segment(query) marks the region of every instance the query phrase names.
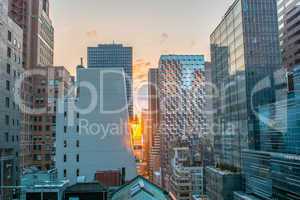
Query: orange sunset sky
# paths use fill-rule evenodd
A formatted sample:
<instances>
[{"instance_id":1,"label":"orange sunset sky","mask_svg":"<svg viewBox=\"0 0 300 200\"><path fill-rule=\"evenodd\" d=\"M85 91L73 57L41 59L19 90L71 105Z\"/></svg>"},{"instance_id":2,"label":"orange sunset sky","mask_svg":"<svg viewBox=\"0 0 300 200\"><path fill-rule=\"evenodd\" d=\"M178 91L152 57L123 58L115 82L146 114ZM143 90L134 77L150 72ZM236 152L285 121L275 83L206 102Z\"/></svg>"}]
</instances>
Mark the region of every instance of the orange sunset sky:
<instances>
[{"instance_id":1,"label":"orange sunset sky","mask_svg":"<svg viewBox=\"0 0 300 200\"><path fill-rule=\"evenodd\" d=\"M204 54L209 61L209 36L218 23L233 0L55 0L51 0L51 16L55 30L55 65L64 65L74 75L75 68L80 62L80 57L84 57L86 64L86 48L89 46L94 46L100 43L110 43L113 41L134 47L134 87L136 88L143 82L147 80L147 74L148 68L157 67L160 54Z\"/></svg>"}]
</instances>

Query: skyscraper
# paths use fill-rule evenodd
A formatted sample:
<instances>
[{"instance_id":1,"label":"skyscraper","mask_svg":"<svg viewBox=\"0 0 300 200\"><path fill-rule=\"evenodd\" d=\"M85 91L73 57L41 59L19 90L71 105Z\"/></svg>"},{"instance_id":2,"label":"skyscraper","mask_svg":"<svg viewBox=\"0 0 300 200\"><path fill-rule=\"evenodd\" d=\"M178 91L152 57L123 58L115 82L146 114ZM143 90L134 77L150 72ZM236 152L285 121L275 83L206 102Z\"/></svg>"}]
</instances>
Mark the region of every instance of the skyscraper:
<instances>
[{"instance_id":1,"label":"skyscraper","mask_svg":"<svg viewBox=\"0 0 300 200\"><path fill-rule=\"evenodd\" d=\"M294 90L287 93L285 92L286 98L267 105L261 106L259 108L259 115L262 120L259 122L260 137L256 139L260 140L260 146L259 150L243 150L243 173L245 176L246 184L246 193L253 195L253 196L265 199L280 199L284 200L291 199L300 199L300 175L296 172L300 167L300 138L298 131L300 127L297 120L300 109L299 99L300 81L300 70L299 66L294 66L292 71L293 75Z\"/></svg>"},{"instance_id":2,"label":"skyscraper","mask_svg":"<svg viewBox=\"0 0 300 200\"><path fill-rule=\"evenodd\" d=\"M121 44L100 44L96 47L89 47L88 50L88 67L91 68L121 68L125 70L127 101L128 105L129 117L133 117L133 101L132 90L133 86L132 73L133 64L132 57L132 47L126 47Z\"/></svg>"},{"instance_id":3,"label":"skyscraper","mask_svg":"<svg viewBox=\"0 0 300 200\"><path fill-rule=\"evenodd\" d=\"M158 68L153 68L148 71L148 99L149 121L150 125L149 126L149 134L151 135L150 148L150 161L149 165L150 171L149 177L150 175L150 180L160 185L160 181L156 182L155 181L156 179L160 180L160 147L161 137L159 131L159 96L158 91L159 93L158 86ZM155 176L159 176L155 178L154 179Z\"/></svg>"},{"instance_id":4,"label":"skyscraper","mask_svg":"<svg viewBox=\"0 0 300 200\"><path fill-rule=\"evenodd\" d=\"M9 4L9 15L23 30L23 59L22 63L25 70L29 70L41 66L53 66L54 38L54 28L53 28L49 13L49 0L8 0ZM20 154L21 160L21 168L26 168L32 165L33 136L32 135L32 117L28 111L24 109L21 116L21 150ZM34 85L31 78L23 80L23 85L21 93L22 95L22 99L28 108L33 108L34 104L33 101L34 95L34 91L37 91L39 86Z\"/></svg>"},{"instance_id":5,"label":"skyscraper","mask_svg":"<svg viewBox=\"0 0 300 200\"><path fill-rule=\"evenodd\" d=\"M299 27L300 19L299 20L300 12L300 0L277 0L278 10L279 33L279 37L282 55L284 67L289 71L292 71L292 69L296 64L300 64L300 25Z\"/></svg>"},{"instance_id":6,"label":"skyscraper","mask_svg":"<svg viewBox=\"0 0 300 200\"><path fill-rule=\"evenodd\" d=\"M25 69L29 69L35 67L39 65L46 66L53 65L54 37L54 29L49 14L49 0L9 0L9 14L12 19L23 29L23 41L24 45L23 52L23 65Z\"/></svg>"},{"instance_id":7,"label":"skyscraper","mask_svg":"<svg viewBox=\"0 0 300 200\"><path fill-rule=\"evenodd\" d=\"M2 0L0 3L0 80L1 78L0 91L1 94L0 99L0 111L1 115L0 120L0 191L0 199L6 200L13 199L13 190L8 188L19 184L19 180L20 170L19 165L20 137L21 117L19 107L19 102L15 101L15 93L19 88L15 87L16 82L23 70L22 65L22 50L23 34L22 30L8 15L8 0Z\"/></svg>"},{"instance_id":8,"label":"skyscraper","mask_svg":"<svg viewBox=\"0 0 300 200\"><path fill-rule=\"evenodd\" d=\"M62 66L45 66L41 67L36 67L33 69L41 71L44 75L35 75L31 77L34 86L33 95L33 105L35 109L44 109L41 113L31 115L30 119L32 126L32 137L33 141L32 148L32 165L42 170L49 170L54 168L55 143L56 133L56 122L57 103L58 99L62 98L68 95L69 90L73 84L72 78L66 68Z\"/></svg>"},{"instance_id":9,"label":"skyscraper","mask_svg":"<svg viewBox=\"0 0 300 200\"><path fill-rule=\"evenodd\" d=\"M281 68L281 61L278 37L277 5L275 0L255 0L251 1L241 0L236 0L229 8L222 20L210 36L211 48L212 81L219 91L217 96L213 99L213 104L215 112L213 117L215 126L214 131L214 137L215 157L217 164L217 168L210 169L210 173L225 178L220 180L224 180L236 173L241 173L242 149L259 149L259 141L256 139L259 137L258 120L255 115L256 110L258 106L270 103L275 101L274 72ZM220 199L213 194L217 191L222 191L215 188L208 188L208 194L211 199ZM265 82L259 82L267 77L271 79L268 86ZM232 192L230 196L223 199L233 199ZM232 185L240 186L241 185L232 183ZM236 177L231 180L236 182ZM231 173L223 173L228 170ZM233 190L242 188L230 188Z\"/></svg>"},{"instance_id":10,"label":"skyscraper","mask_svg":"<svg viewBox=\"0 0 300 200\"><path fill-rule=\"evenodd\" d=\"M200 136L206 133L206 125L204 113L205 97L204 83L205 79L204 74L204 56L198 55L162 55L160 59L159 66L158 86L159 90L159 117L160 125L159 130L162 138L161 151L162 181L164 187L171 191L171 183L172 176L176 176L174 167L178 165L173 165L172 162L175 148L189 148L187 154L191 155L186 163L189 162L189 167L202 167L201 159L199 154L200 146ZM190 190L182 191L185 195L191 196ZM181 196L177 192L176 196ZM174 195L177 191L173 191Z\"/></svg>"}]
</instances>

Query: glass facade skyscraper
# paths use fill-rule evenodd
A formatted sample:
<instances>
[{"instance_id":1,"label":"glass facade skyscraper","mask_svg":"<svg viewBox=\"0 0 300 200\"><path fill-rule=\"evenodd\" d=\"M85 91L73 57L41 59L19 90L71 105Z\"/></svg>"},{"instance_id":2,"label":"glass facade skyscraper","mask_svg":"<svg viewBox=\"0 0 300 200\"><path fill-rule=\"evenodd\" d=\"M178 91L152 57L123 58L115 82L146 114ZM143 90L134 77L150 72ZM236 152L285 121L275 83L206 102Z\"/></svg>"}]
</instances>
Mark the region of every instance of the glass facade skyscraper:
<instances>
[{"instance_id":1,"label":"glass facade skyscraper","mask_svg":"<svg viewBox=\"0 0 300 200\"><path fill-rule=\"evenodd\" d=\"M214 124L214 146L216 167L210 167L206 168L206 174L210 174L210 179L207 179L207 183L208 198L216 200L233 199L233 192L242 190L242 162L243 158L242 151L245 149L258 149L260 146L260 140L259 122L256 116L259 106L272 103L276 100L275 83L274 79L277 70L281 69L281 61L278 34L278 26L277 5L276 0L235 0L228 10L223 18L210 37L211 49L212 82L217 88L213 100L213 104L214 114L213 118ZM216 179L222 181L216 185L231 185L230 191L226 191L226 195L217 196L215 194L222 190L215 185L211 181Z\"/></svg>"},{"instance_id":2,"label":"glass facade skyscraper","mask_svg":"<svg viewBox=\"0 0 300 200\"><path fill-rule=\"evenodd\" d=\"M211 35L212 82L218 89L218 95L214 99L214 109L217 110L214 116L214 124L219 125L215 130L215 142L216 162L235 168L239 171L241 167L241 149L256 148L256 138L258 133L254 132L257 125L257 120L251 108L274 101L275 96L274 87L269 87L253 93L260 80L273 74L276 70L280 69L281 63L279 47L278 34L277 10L276 1L272 0L255 0L251 1L243 0L236 0L229 9L220 23Z\"/></svg>"},{"instance_id":3,"label":"glass facade skyscraper","mask_svg":"<svg viewBox=\"0 0 300 200\"><path fill-rule=\"evenodd\" d=\"M121 44L100 44L96 47L88 47L88 67L91 68L120 68L124 69L126 77L126 84L128 108L129 116L133 118L133 97L132 93L133 83L132 77L133 59L133 52L132 47L126 47Z\"/></svg>"},{"instance_id":4,"label":"glass facade skyscraper","mask_svg":"<svg viewBox=\"0 0 300 200\"><path fill-rule=\"evenodd\" d=\"M300 111L300 97L299 93L300 89L300 66L295 66L291 75L294 88L295 89L287 94L287 98L268 105L261 106L259 109L260 117L264 119L258 124L260 124L259 128L261 133L260 142L261 146L260 151L246 150L243 153L244 162L243 167L246 183L246 192L257 196L264 199L278 199L282 200L299 199L300 195L300 137L299 133L300 127L299 121Z\"/></svg>"},{"instance_id":5,"label":"glass facade skyscraper","mask_svg":"<svg viewBox=\"0 0 300 200\"><path fill-rule=\"evenodd\" d=\"M171 178L173 171L171 161L173 158L174 148L179 147L188 147L189 153L194 156L190 160L190 166L201 166L198 159L199 155L200 136L206 133L206 123L204 114L205 100L205 95L204 56L198 55L162 55L159 64L158 79L160 111L159 116L160 125L159 129L161 136L161 154L162 180L163 186L168 189L171 189L170 184Z\"/></svg>"}]
</instances>

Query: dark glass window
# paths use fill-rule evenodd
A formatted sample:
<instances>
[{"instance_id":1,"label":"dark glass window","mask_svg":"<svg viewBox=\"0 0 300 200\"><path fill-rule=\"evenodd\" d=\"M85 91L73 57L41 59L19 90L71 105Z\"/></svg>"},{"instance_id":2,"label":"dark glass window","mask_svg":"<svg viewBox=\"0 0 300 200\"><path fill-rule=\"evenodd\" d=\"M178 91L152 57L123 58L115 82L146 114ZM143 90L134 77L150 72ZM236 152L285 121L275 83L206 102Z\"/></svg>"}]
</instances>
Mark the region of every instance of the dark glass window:
<instances>
[{"instance_id":1,"label":"dark glass window","mask_svg":"<svg viewBox=\"0 0 300 200\"><path fill-rule=\"evenodd\" d=\"M7 64L7 70L6 68L7 74L10 74L11 70L11 65L9 64Z\"/></svg>"},{"instance_id":2,"label":"dark glass window","mask_svg":"<svg viewBox=\"0 0 300 200\"><path fill-rule=\"evenodd\" d=\"M8 41L12 42L10 41L12 41L12 35L11 31L8 31Z\"/></svg>"}]
</instances>

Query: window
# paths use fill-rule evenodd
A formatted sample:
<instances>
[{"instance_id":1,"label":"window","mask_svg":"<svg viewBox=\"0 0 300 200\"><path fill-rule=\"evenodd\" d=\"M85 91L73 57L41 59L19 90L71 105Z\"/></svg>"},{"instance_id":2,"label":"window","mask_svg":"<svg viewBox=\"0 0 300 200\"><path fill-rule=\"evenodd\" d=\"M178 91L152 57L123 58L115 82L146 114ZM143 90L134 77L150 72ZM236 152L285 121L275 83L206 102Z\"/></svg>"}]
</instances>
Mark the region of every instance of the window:
<instances>
[{"instance_id":1,"label":"window","mask_svg":"<svg viewBox=\"0 0 300 200\"><path fill-rule=\"evenodd\" d=\"M77 126L76 129L77 133L79 133L79 126Z\"/></svg>"},{"instance_id":2,"label":"window","mask_svg":"<svg viewBox=\"0 0 300 200\"><path fill-rule=\"evenodd\" d=\"M7 50L7 57L10 58L11 58L12 54L12 51L10 47L8 47Z\"/></svg>"},{"instance_id":3,"label":"window","mask_svg":"<svg viewBox=\"0 0 300 200\"><path fill-rule=\"evenodd\" d=\"M12 41L12 35L11 31L8 31L8 41L12 42L10 41Z\"/></svg>"},{"instance_id":4,"label":"window","mask_svg":"<svg viewBox=\"0 0 300 200\"><path fill-rule=\"evenodd\" d=\"M77 154L76 157L76 162L79 162L79 154Z\"/></svg>"},{"instance_id":5,"label":"window","mask_svg":"<svg viewBox=\"0 0 300 200\"><path fill-rule=\"evenodd\" d=\"M10 88L10 81L8 80L6 80L6 88L9 92Z\"/></svg>"},{"instance_id":6,"label":"window","mask_svg":"<svg viewBox=\"0 0 300 200\"><path fill-rule=\"evenodd\" d=\"M79 119L80 115L81 114L77 113L77 119Z\"/></svg>"},{"instance_id":7,"label":"window","mask_svg":"<svg viewBox=\"0 0 300 200\"><path fill-rule=\"evenodd\" d=\"M65 168L63 173L64 175L65 178L67 175L67 170Z\"/></svg>"},{"instance_id":8,"label":"window","mask_svg":"<svg viewBox=\"0 0 300 200\"><path fill-rule=\"evenodd\" d=\"M10 120L8 115L6 115L5 118L5 123L8 127L9 125L9 120Z\"/></svg>"},{"instance_id":9,"label":"window","mask_svg":"<svg viewBox=\"0 0 300 200\"><path fill-rule=\"evenodd\" d=\"M64 116L66 119L67 115L67 112L64 112Z\"/></svg>"},{"instance_id":10,"label":"window","mask_svg":"<svg viewBox=\"0 0 300 200\"><path fill-rule=\"evenodd\" d=\"M51 155L50 154L46 154L45 157L45 161L50 161L51 159Z\"/></svg>"},{"instance_id":11,"label":"window","mask_svg":"<svg viewBox=\"0 0 300 200\"><path fill-rule=\"evenodd\" d=\"M68 141L64 140L64 148L67 148L67 142Z\"/></svg>"},{"instance_id":12,"label":"window","mask_svg":"<svg viewBox=\"0 0 300 200\"><path fill-rule=\"evenodd\" d=\"M5 104L8 109L10 106L10 101L9 97L6 97L5 100Z\"/></svg>"},{"instance_id":13,"label":"window","mask_svg":"<svg viewBox=\"0 0 300 200\"><path fill-rule=\"evenodd\" d=\"M80 143L78 139L76 142L76 147L79 147L80 145Z\"/></svg>"},{"instance_id":14,"label":"window","mask_svg":"<svg viewBox=\"0 0 300 200\"><path fill-rule=\"evenodd\" d=\"M67 127L65 125L64 127L64 133L68 132L67 131Z\"/></svg>"},{"instance_id":15,"label":"window","mask_svg":"<svg viewBox=\"0 0 300 200\"><path fill-rule=\"evenodd\" d=\"M76 171L77 178L79 175L80 177L80 172L78 168Z\"/></svg>"},{"instance_id":16,"label":"window","mask_svg":"<svg viewBox=\"0 0 300 200\"><path fill-rule=\"evenodd\" d=\"M68 155L64 154L64 159L63 157L65 163L67 160L67 156Z\"/></svg>"},{"instance_id":17,"label":"window","mask_svg":"<svg viewBox=\"0 0 300 200\"><path fill-rule=\"evenodd\" d=\"M10 74L11 70L11 65L9 64L7 64L7 69L6 67L7 74Z\"/></svg>"},{"instance_id":18,"label":"window","mask_svg":"<svg viewBox=\"0 0 300 200\"><path fill-rule=\"evenodd\" d=\"M50 131L50 126L48 124L46 127L46 131Z\"/></svg>"}]
</instances>

